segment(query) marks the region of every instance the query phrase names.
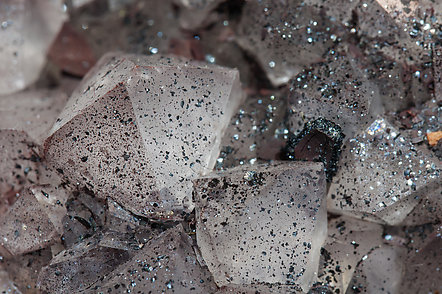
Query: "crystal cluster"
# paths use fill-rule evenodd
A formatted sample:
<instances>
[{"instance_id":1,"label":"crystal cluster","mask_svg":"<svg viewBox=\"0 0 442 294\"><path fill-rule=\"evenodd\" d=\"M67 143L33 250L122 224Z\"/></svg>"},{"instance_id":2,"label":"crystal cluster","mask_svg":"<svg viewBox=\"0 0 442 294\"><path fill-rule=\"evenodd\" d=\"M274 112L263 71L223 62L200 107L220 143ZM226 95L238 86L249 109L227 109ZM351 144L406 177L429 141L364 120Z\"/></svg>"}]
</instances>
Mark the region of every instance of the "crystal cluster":
<instances>
[{"instance_id":1,"label":"crystal cluster","mask_svg":"<svg viewBox=\"0 0 442 294\"><path fill-rule=\"evenodd\" d=\"M362 0L162 0L0 0L0 271L0 293L305 293L309 294L404 293L441 293L442 199L440 180L442 152L442 115L440 3L436 1Z\"/></svg>"}]
</instances>

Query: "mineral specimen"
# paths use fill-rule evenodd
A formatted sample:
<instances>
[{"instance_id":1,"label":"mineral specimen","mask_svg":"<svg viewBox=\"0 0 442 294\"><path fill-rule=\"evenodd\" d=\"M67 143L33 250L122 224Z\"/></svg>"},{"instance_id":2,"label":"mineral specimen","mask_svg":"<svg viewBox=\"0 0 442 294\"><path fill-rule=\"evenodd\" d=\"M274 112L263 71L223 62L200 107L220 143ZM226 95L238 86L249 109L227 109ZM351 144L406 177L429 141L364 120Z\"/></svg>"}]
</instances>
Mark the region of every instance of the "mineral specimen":
<instances>
[{"instance_id":1,"label":"mineral specimen","mask_svg":"<svg viewBox=\"0 0 442 294\"><path fill-rule=\"evenodd\" d=\"M404 268L403 258L405 249L403 248L385 245L373 250L363 257L357 268L348 292L353 293L416 293L414 292L409 292L409 288L403 292L400 291Z\"/></svg>"},{"instance_id":2,"label":"mineral specimen","mask_svg":"<svg viewBox=\"0 0 442 294\"><path fill-rule=\"evenodd\" d=\"M197 225L197 241L202 255L218 286L263 283L297 285L305 291L309 289L318 267L320 248L324 242L326 230L326 215L324 198L325 188L325 179L322 163L279 163L272 165L245 166L213 174L194 181Z\"/></svg>"},{"instance_id":3,"label":"mineral specimen","mask_svg":"<svg viewBox=\"0 0 442 294\"><path fill-rule=\"evenodd\" d=\"M441 166L439 161L433 153L418 146L414 146L404 137L387 121L383 118L378 118L365 131L349 141L343 148L337 174L334 178L328 193L328 206L329 210L336 213L350 215L382 222L391 225L400 224L419 202L420 198L429 193L433 193L438 180Z\"/></svg>"},{"instance_id":4,"label":"mineral specimen","mask_svg":"<svg viewBox=\"0 0 442 294\"><path fill-rule=\"evenodd\" d=\"M0 248L4 248L13 255L17 255L33 251L44 248L56 242L56 240L62 233L62 218L66 211L64 207L67 197L66 192L62 189L54 189L50 187L40 186L33 186L23 192L15 203L8 209L7 213L0 215Z\"/></svg>"},{"instance_id":5,"label":"mineral specimen","mask_svg":"<svg viewBox=\"0 0 442 294\"><path fill-rule=\"evenodd\" d=\"M66 103L67 97L64 93L58 90L30 90L2 97L0 101L0 147L0 215L8 206L13 204L18 195L25 185L41 183L44 184L56 181L55 176L41 164L41 157L38 151L38 147L42 142L43 138L47 136L48 132L55 121L57 116ZM51 175L50 180L47 175Z\"/></svg>"},{"instance_id":6,"label":"mineral specimen","mask_svg":"<svg viewBox=\"0 0 442 294\"><path fill-rule=\"evenodd\" d=\"M373 116L381 112L381 106L379 102L379 95L377 87L369 80L367 74L357 67L356 56L352 56L351 52L347 49L332 51L328 53L324 62L313 66L303 71L293 80L288 102L291 112L289 119L289 126L291 131L295 133L308 121L322 117L337 124L342 128L345 135L350 138L356 133L363 130L369 123Z\"/></svg>"},{"instance_id":7,"label":"mineral specimen","mask_svg":"<svg viewBox=\"0 0 442 294\"><path fill-rule=\"evenodd\" d=\"M363 259L365 255L382 243L382 226L374 223L362 221L345 216L330 220L328 227L328 237L323 248L323 259L320 265L320 271L318 275L320 281L333 289L335 293L346 293L347 288L350 283L357 264Z\"/></svg>"},{"instance_id":8,"label":"mineral specimen","mask_svg":"<svg viewBox=\"0 0 442 294\"><path fill-rule=\"evenodd\" d=\"M18 0L3 0L0 4L0 20L1 24L0 35L1 42L0 45L1 59L0 66L0 95L10 94L22 90L37 80L46 60L47 51L52 41L56 36L67 16L63 13L61 0L38 0L34 1Z\"/></svg>"},{"instance_id":9,"label":"mineral specimen","mask_svg":"<svg viewBox=\"0 0 442 294\"><path fill-rule=\"evenodd\" d=\"M321 61L322 56L334 43L331 37L333 28L332 24L327 18L323 18L318 9L304 4L300 1L290 1L266 0L262 1L247 1L242 11L243 16L239 25L237 43L255 57L257 61L264 70L272 84L278 86L286 83L306 66Z\"/></svg>"},{"instance_id":10,"label":"mineral specimen","mask_svg":"<svg viewBox=\"0 0 442 294\"><path fill-rule=\"evenodd\" d=\"M223 131L242 99L237 71L170 58L155 56L148 57L132 55L110 54L102 59L72 96L53 128L45 144L44 154L47 162L73 183L79 183L103 198L109 196L135 213L153 217L175 217L174 211L192 210L191 196L192 186L190 180L211 170L215 164Z\"/></svg>"},{"instance_id":11,"label":"mineral specimen","mask_svg":"<svg viewBox=\"0 0 442 294\"><path fill-rule=\"evenodd\" d=\"M101 244L101 236L97 236L92 238L89 238L67 250L60 252L51 260L50 264L42 269L39 274L38 281L38 287L45 291L53 293L66 293L66 291L71 293L85 290L114 269L119 264L128 260L131 255L129 251L123 249L110 247L106 244Z\"/></svg>"},{"instance_id":12,"label":"mineral specimen","mask_svg":"<svg viewBox=\"0 0 442 294\"><path fill-rule=\"evenodd\" d=\"M339 126L323 118L320 118L316 120L308 122L300 133L296 135L291 134L282 153L282 158L290 160L297 160L318 161L323 163L326 171L327 179L330 181L333 176L336 172L336 165L339 158L340 149L345 136L343 135L342 130Z\"/></svg>"},{"instance_id":13,"label":"mineral specimen","mask_svg":"<svg viewBox=\"0 0 442 294\"><path fill-rule=\"evenodd\" d=\"M101 282L91 287L86 293L95 293L99 292L112 293L120 293L124 292L131 293L215 293L216 287L209 272L198 263L197 258L192 247L192 240L184 231L182 226L179 225L174 228L166 231L149 242L131 259L118 267Z\"/></svg>"}]
</instances>

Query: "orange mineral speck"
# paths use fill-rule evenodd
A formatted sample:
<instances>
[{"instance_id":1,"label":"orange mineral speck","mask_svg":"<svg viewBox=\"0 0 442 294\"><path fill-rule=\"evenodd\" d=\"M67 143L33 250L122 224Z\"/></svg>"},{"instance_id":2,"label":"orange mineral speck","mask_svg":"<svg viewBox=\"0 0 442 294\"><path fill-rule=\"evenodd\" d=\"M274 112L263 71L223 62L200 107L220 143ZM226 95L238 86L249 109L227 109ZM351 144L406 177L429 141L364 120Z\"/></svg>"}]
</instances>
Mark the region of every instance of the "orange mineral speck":
<instances>
[{"instance_id":1,"label":"orange mineral speck","mask_svg":"<svg viewBox=\"0 0 442 294\"><path fill-rule=\"evenodd\" d=\"M437 132L432 132L427 134L427 138L430 146L435 146L442 137L442 131L435 131Z\"/></svg>"}]
</instances>

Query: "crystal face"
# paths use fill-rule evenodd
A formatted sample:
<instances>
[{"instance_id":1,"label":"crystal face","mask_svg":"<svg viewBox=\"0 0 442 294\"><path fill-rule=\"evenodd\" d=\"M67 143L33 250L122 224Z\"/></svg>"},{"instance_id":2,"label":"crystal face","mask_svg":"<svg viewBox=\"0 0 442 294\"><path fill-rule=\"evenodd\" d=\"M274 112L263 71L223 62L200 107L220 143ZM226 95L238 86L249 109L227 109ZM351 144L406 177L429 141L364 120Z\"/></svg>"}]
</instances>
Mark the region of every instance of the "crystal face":
<instances>
[{"instance_id":1,"label":"crystal face","mask_svg":"<svg viewBox=\"0 0 442 294\"><path fill-rule=\"evenodd\" d=\"M67 16L62 10L62 1L56 0L39 0L35 1L17 0L5 0L0 3L0 20L1 24L0 33L0 38L2 41L0 45L1 58L0 67L0 95L10 94L22 90L37 80L46 60L45 57L48 49L52 41L56 36Z\"/></svg>"},{"instance_id":2,"label":"crystal face","mask_svg":"<svg viewBox=\"0 0 442 294\"><path fill-rule=\"evenodd\" d=\"M418 203L420 198L433 194L439 178L440 168L440 162L434 154L423 148L413 145L405 138L384 118L378 118L365 131L352 139L344 146L337 174L334 178L328 193L328 207L330 211L378 221L393 225L399 225Z\"/></svg>"},{"instance_id":3,"label":"crystal face","mask_svg":"<svg viewBox=\"0 0 442 294\"><path fill-rule=\"evenodd\" d=\"M191 196L191 179L206 173L212 169L219 151L220 137L228 121L242 99L237 72L233 70L157 56L117 55L106 55L85 79L82 84L74 93L53 128L45 144L45 158L54 168L62 169L62 174L72 182L83 183L100 197L110 196L138 214L169 218L176 211L192 209Z\"/></svg>"},{"instance_id":4,"label":"crystal face","mask_svg":"<svg viewBox=\"0 0 442 294\"><path fill-rule=\"evenodd\" d=\"M296 284L305 290L309 288L312 281L312 277L318 265L320 248L324 241L326 230L326 218L324 197L325 181L322 164L318 163L279 163L274 165L238 168L210 175L194 181L195 192L197 228L196 233L201 253L218 286L263 283Z\"/></svg>"},{"instance_id":5,"label":"crystal face","mask_svg":"<svg viewBox=\"0 0 442 294\"><path fill-rule=\"evenodd\" d=\"M145 289L150 289L158 293L165 292L190 293L213 293L216 287L207 269L200 266L191 245L191 238L184 231L182 226L179 225L174 228L170 229L159 235L146 244L134 257L127 262L122 264L117 268L108 276L106 281L94 285L87 293L105 292L110 293L132 292L136 293Z\"/></svg>"},{"instance_id":6,"label":"crystal face","mask_svg":"<svg viewBox=\"0 0 442 294\"><path fill-rule=\"evenodd\" d=\"M67 0L0 0L0 292L31 294L64 293L248 293L350 294L371 293L441 293L442 187L440 183L442 152L441 23L442 1L358 0Z\"/></svg>"}]
</instances>

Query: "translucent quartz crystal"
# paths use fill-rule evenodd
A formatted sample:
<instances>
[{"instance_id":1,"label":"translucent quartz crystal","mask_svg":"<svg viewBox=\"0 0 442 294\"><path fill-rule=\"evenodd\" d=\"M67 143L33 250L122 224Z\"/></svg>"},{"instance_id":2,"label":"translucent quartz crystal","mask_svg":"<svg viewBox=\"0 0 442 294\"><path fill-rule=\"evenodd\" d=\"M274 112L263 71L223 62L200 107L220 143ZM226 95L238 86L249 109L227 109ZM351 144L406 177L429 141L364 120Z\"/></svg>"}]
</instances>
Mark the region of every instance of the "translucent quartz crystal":
<instances>
[{"instance_id":1,"label":"translucent quartz crystal","mask_svg":"<svg viewBox=\"0 0 442 294\"><path fill-rule=\"evenodd\" d=\"M0 99L0 116L2 119L0 122L0 131L5 130L14 130L18 132L25 132L34 143L41 144L44 139L53 125L57 117L64 107L68 99L67 95L63 92L59 90L53 90L40 89L36 90L29 90L10 95L5 96Z\"/></svg>"},{"instance_id":2,"label":"translucent quartz crystal","mask_svg":"<svg viewBox=\"0 0 442 294\"><path fill-rule=\"evenodd\" d=\"M217 7L224 0L175 0L175 2L180 8L179 20L181 27L187 30L194 30L200 28L208 17L211 11Z\"/></svg>"},{"instance_id":3,"label":"translucent quartz crystal","mask_svg":"<svg viewBox=\"0 0 442 294\"><path fill-rule=\"evenodd\" d=\"M339 163L337 175L334 177L328 193L328 208L331 212L365 218L393 225L400 224L423 197L434 190L438 180L441 166L439 161L433 153L422 146L414 145L406 138L400 135L399 131L383 118L377 118L371 126L344 145Z\"/></svg>"},{"instance_id":4,"label":"translucent quartz crystal","mask_svg":"<svg viewBox=\"0 0 442 294\"><path fill-rule=\"evenodd\" d=\"M431 58L431 49L429 45L432 41L431 34L435 34L438 25L436 15L440 13L441 5L428 0L416 2L405 2L389 0L370 0L368 1L360 1L356 7L355 12L358 16L358 29L357 34L362 38L368 40L375 40L374 44L379 43L383 40L388 40L387 46L378 46L377 49L381 51L386 57L402 63L413 64L419 64L427 58Z\"/></svg>"},{"instance_id":5,"label":"translucent quartz crystal","mask_svg":"<svg viewBox=\"0 0 442 294\"><path fill-rule=\"evenodd\" d=\"M8 273L1 265L0 268L0 293L5 293L22 294L14 284L13 282L9 277Z\"/></svg>"},{"instance_id":6,"label":"translucent quartz crystal","mask_svg":"<svg viewBox=\"0 0 442 294\"><path fill-rule=\"evenodd\" d=\"M102 242L102 236L97 235L86 239L82 242L75 245L72 248L62 251L53 258L48 266L44 267L40 272L38 278L38 285L39 289L52 293L75 293L84 290L113 270L120 264L126 261L130 258L131 254L127 249L114 248L118 246L110 246L106 242Z\"/></svg>"},{"instance_id":7,"label":"translucent quartz crystal","mask_svg":"<svg viewBox=\"0 0 442 294\"><path fill-rule=\"evenodd\" d=\"M231 285L242 285L262 283L296 285L307 291L315 277L318 267L320 250L326 236L325 178L322 163L302 162L294 162L269 165L245 166L209 175L194 181L195 192L197 229L197 242L202 255L218 286Z\"/></svg>"},{"instance_id":8,"label":"translucent quartz crystal","mask_svg":"<svg viewBox=\"0 0 442 294\"><path fill-rule=\"evenodd\" d=\"M399 288L400 289L398 293L437 293L442 290L442 286L441 282L442 278L440 267L442 263L442 257L440 253L442 248L442 241L439 230L439 234L434 234L424 246L415 251L410 252L407 257L404 268L405 271L403 280Z\"/></svg>"},{"instance_id":9,"label":"translucent quartz crystal","mask_svg":"<svg viewBox=\"0 0 442 294\"><path fill-rule=\"evenodd\" d=\"M85 193L72 193L66 203L67 212L63 219L63 244L68 248L72 247L73 245L103 229L105 221L105 203L102 199L98 199Z\"/></svg>"},{"instance_id":10,"label":"translucent quartz crystal","mask_svg":"<svg viewBox=\"0 0 442 294\"><path fill-rule=\"evenodd\" d=\"M67 96L63 92L56 90L30 90L27 91L5 96L0 99L0 187L0 213L15 201L17 195L26 184L34 184L40 181L47 183L56 180L55 177L49 178L46 176L50 174L40 163L41 159L38 151L38 147L55 121L57 116L63 108L67 100Z\"/></svg>"},{"instance_id":11,"label":"translucent quartz crystal","mask_svg":"<svg viewBox=\"0 0 442 294\"><path fill-rule=\"evenodd\" d=\"M50 261L52 257L51 248L46 248L44 249L21 255L10 258L3 256L3 258L0 262L2 267L9 273L9 277L20 292L12 292L13 294L24 293L37 293L41 292L37 288L37 281L38 275L42 268L47 265Z\"/></svg>"},{"instance_id":12,"label":"translucent quartz crystal","mask_svg":"<svg viewBox=\"0 0 442 294\"><path fill-rule=\"evenodd\" d=\"M394 246L383 245L378 248L371 250L368 254L363 257L356 270L347 293L416 293L418 292L409 291L409 288L403 292L400 289L405 268L403 260L406 252L405 248Z\"/></svg>"},{"instance_id":13,"label":"translucent quartz crystal","mask_svg":"<svg viewBox=\"0 0 442 294\"><path fill-rule=\"evenodd\" d=\"M422 195L419 202L403 221L401 225L418 225L430 223L440 223L442 220L442 186L440 185L435 189L427 192L426 195Z\"/></svg>"},{"instance_id":14,"label":"translucent quartz crystal","mask_svg":"<svg viewBox=\"0 0 442 294\"><path fill-rule=\"evenodd\" d=\"M150 241L130 260L118 267L101 282L93 286L85 293L95 293L99 292L110 293L120 293L124 292L133 293L215 293L216 287L209 272L198 263L197 258L192 247L192 240L184 231L182 225L179 225L174 228L167 230Z\"/></svg>"},{"instance_id":15,"label":"translucent quartz crystal","mask_svg":"<svg viewBox=\"0 0 442 294\"><path fill-rule=\"evenodd\" d=\"M95 52L95 56L100 57L110 51L123 51L128 53L147 54L167 54L172 39L183 35L179 27L179 23L174 5L174 0L165 0L161 1L153 0L110 0L106 1L94 1L91 6L91 9L78 13L72 17L71 23L75 29L83 34ZM100 14L99 18L94 12L93 5L98 4ZM106 4L108 4L109 11L106 11Z\"/></svg>"},{"instance_id":16,"label":"translucent quartz crystal","mask_svg":"<svg viewBox=\"0 0 442 294\"><path fill-rule=\"evenodd\" d=\"M301 129L307 121L322 117L339 125L342 129L347 138L351 138L355 133L364 130L374 114L380 113L379 95L378 89L373 83L368 80L368 76L358 66L356 59L347 49L339 48L343 50L326 54L326 61L315 65L311 68L305 70L301 73L293 80L290 94L289 95L289 105L291 112L289 116L289 127L291 131L295 133Z\"/></svg>"},{"instance_id":17,"label":"translucent quartz crystal","mask_svg":"<svg viewBox=\"0 0 442 294\"><path fill-rule=\"evenodd\" d=\"M328 237L323 247L324 253L323 252L324 259L320 265L319 280L324 284L333 288L336 293L345 293L348 286L353 276L356 266L361 259L371 250L382 243L382 235L383 229L381 225L375 223L362 221L349 217L341 216L330 221L328 225Z\"/></svg>"},{"instance_id":18,"label":"translucent quartz crystal","mask_svg":"<svg viewBox=\"0 0 442 294\"><path fill-rule=\"evenodd\" d=\"M0 44L1 59L0 66L0 95L10 94L23 89L37 80L46 60L47 51L52 41L56 36L67 16L63 11L63 1L59 0L36 0L32 1L24 0L2 0L0 4L0 40L2 40Z\"/></svg>"},{"instance_id":19,"label":"translucent quartz crystal","mask_svg":"<svg viewBox=\"0 0 442 294\"><path fill-rule=\"evenodd\" d=\"M322 16L319 9L304 4L300 1L285 2L276 0L265 0L263 1L247 1L242 10L242 16L238 29L237 43L255 57L259 65L263 68L272 84L278 86L287 82L306 66L322 60L322 56L334 42L330 37L333 27L330 21Z\"/></svg>"},{"instance_id":20,"label":"translucent quartz crystal","mask_svg":"<svg viewBox=\"0 0 442 294\"><path fill-rule=\"evenodd\" d=\"M6 213L0 216L0 246L7 250L7 252L13 255L17 255L33 251L44 248L56 242L56 238L62 234L62 219L66 211L64 204L67 198L67 193L61 188L57 189L46 186L32 186L24 191L13 205L8 209Z\"/></svg>"},{"instance_id":21,"label":"translucent quartz crystal","mask_svg":"<svg viewBox=\"0 0 442 294\"><path fill-rule=\"evenodd\" d=\"M265 95L249 95L238 111L232 118L221 142L222 149L216 165L217 168L227 168L249 163L253 164L261 159L268 160L277 159L277 155L285 143L284 139L276 137L283 126L283 121L286 114L286 103L285 99L286 91L283 91Z\"/></svg>"},{"instance_id":22,"label":"translucent quartz crystal","mask_svg":"<svg viewBox=\"0 0 442 294\"><path fill-rule=\"evenodd\" d=\"M51 134L45 142L45 156L47 161L73 183L84 185L102 199L108 195L134 213L155 217L175 217L174 210L192 209L191 196L192 188L191 179L210 172L215 165L222 135L231 117L242 100L242 94L236 70L190 62L169 57L110 54L105 56L87 76L74 93L53 128Z\"/></svg>"}]
</instances>

